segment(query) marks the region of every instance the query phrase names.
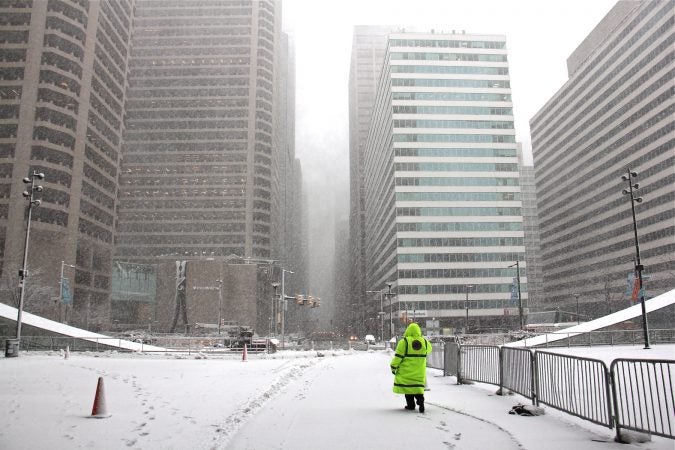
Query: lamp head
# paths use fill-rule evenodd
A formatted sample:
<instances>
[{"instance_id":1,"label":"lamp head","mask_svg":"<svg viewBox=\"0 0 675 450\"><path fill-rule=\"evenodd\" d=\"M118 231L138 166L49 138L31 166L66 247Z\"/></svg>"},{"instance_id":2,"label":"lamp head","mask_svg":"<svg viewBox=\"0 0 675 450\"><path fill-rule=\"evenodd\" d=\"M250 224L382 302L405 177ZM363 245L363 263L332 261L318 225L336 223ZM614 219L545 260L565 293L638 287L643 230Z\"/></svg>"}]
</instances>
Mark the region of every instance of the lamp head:
<instances>
[{"instance_id":1,"label":"lamp head","mask_svg":"<svg viewBox=\"0 0 675 450\"><path fill-rule=\"evenodd\" d=\"M630 175L634 178L638 176L637 172L633 172L635 171L631 172L630 171Z\"/></svg>"},{"instance_id":2,"label":"lamp head","mask_svg":"<svg viewBox=\"0 0 675 450\"><path fill-rule=\"evenodd\" d=\"M40 172L41 173L36 173L34 174L37 178L42 179L44 179L45 176L44 173Z\"/></svg>"},{"instance_id":3,"label":"lamp head","mask_svg":"<svg viewBox=\"0 0 675 450\"><path fill-rule=\"evenodd\" d=\"M27 177L25 177L21 180L25 183L31 183L31 179Z\"/></svg>"},{"instance_id":4,"label":"lamp head","mask_svg":"<svg viewBox=\"0 0 675 450\"><path fill-rule=\"evenodd\" d=\"M643 201L642 197L638 197L634 199L636 201L634 202L641 203Z\"/></svg>"}]
</instances>

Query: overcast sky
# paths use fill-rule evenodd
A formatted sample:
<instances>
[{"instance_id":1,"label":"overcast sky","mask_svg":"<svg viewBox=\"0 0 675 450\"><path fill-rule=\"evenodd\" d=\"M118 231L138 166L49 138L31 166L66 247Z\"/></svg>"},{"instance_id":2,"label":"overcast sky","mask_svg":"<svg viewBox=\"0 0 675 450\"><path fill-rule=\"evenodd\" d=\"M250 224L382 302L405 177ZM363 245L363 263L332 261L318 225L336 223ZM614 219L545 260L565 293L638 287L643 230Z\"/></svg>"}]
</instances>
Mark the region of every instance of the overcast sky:
<instances>
[{"instance_id":1,"label":"overcast sky","mask_svg":"<svg viewBox=\"0 0 675 450\"><path fill-rule=\"evenodd\" d=\"M498 34L506 36L509 61L517 140L524 143L525 152L530 152L529 120L560 88L567 80L567 58L615 4L615 0L408 0L283 0L284 30L293 36L296 52L296 154L301 160L305 185L313 212L310 219L310 227L326 236L335 217L348 213L349 152L348 143L348 79L353 25L391 25L448 31L465 30L467 34ZM311 239L310 246L314 262L319 263L332 248L333 243ZM312 278L319 277L318 283L325 284L330 273L316 274ZM330 222L321 224L319 217ZM326 247L317 252L317 245Z\"/></svg>"}]
</instances>

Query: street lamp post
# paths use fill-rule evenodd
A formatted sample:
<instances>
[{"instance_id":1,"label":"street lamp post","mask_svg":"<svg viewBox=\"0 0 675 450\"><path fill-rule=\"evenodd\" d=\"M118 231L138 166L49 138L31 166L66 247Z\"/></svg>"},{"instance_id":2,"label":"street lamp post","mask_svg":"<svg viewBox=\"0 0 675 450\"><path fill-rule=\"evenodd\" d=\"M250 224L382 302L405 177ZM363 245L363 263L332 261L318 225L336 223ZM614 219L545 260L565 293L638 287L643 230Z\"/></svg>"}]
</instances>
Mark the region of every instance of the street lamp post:
<instances>
[{"instance_id":1,"label":"street lamp post","mask_svg":"<svg viewBox=\"0 0 675 450\"><path fill-rule=\"evenodd\" d=\"M29 199L27 223L23 259L22 268L19 272L19 281L20 295L17 315L16 330L16 340L12 343L9 339L6 344L6 352L5 356L18 356L18 351L20 346L22 319L22 313L25 295L26 279L28 276L27 263L29 243L30 230L32 215L32 208L41 205L41 200L35 198L35 192L43 192L43 186L35 184L36 179L44 179L44 173L38 172L34 170L30 177L23 178L23 182L30 185L30 191L23 191L22 195Z\"/></svg>"},{"instance_id":2,"label":"street lamp post","mask_svg":"<svg viewBox=\"0 0 675 450\"><path fill-rule=\"evenodd\" d=\"M635 197L634 193L639 187L639 183L633 183L633 178L637 178L638 174L628 168L626 173L622 176L622 180L628 182L628 189L623 189L622 194L630 196L632 217L634 234L634 240L636 249L635 272L637 272L639 285L639 293L641 305L644 339L644 349L650 349L650 343L648 325L645 302L643 284L642 272L645 267L641 264L637 225L635 211L635 203L641 203L643 199L640 197Z\"/></svg>"},{"instance_id":3,"label":"street lamp post","mask_svg":"<svg viewBox=\"0 0 675 450\"><path fill-rule=\"evenodd\" d=\"M272 311L273 329L272 336L276 338L277 328L277 320L275 312L275 307L277 303L277 290L280 285L277 281L271 284L274 289L274 296L272 302Z\"/></svg>"},{"instance_id":4,"label":"street lamp post","mask_svg":"<svg viewBox=\"0 0 675 450\"><path fill-rule=\"evenodd\" d=\"M508 266L509 268L515 266L517 270L517 279L518 297L519 317L520 329L522 330L524 329L523 312L522 301L521 290L520 275L519 264L519 260L517 260L516 263Z\"/></svg>"},{"instance_id":5,"label":"street lamp post","mask_svg":"<svg viewBox=\"0 0 675 450\"><path fill-rule=\"evenodd\" d=\"M281 348L284 349L285 347L285 316L287 301L285 294L285 273L294 274L294 271L287 270L282 268L282 283L281 288L282 286L281 299L281 335L282 333ZM292 296L288 298L293 298Z\"/></svg>"},{"instance_id":6,"label":"street lamp post","mask_svg":"<svg viewBox=\"0 0 675 450\"><path fill-rule=\"evenodd\" d=\"M394 332L393 331L394 326L393 325L393 316L392 297L396 295L395 294L391 292L391 287L393 283L392 282L388 282L386 283L388 290L388 291L385 295L387 296L389 303L389 310L390 308L389 315L389 340L391 340L393 336Z\"/></svg>"},{"instance_id":7,"label":"street lamp post","mask_svg":"<svg viewBox=\"0 0 675 450\"><path fill-rule=\"evenodd\" d=\"M468 334L469 314L469 289L473 288L475 286L471 285L465 285L465 295L466 293L465 304L466 313L465 320L465 327L464 334Z\"/></svg>"},{"instance_id":8,"label":"street lamp post","mask_svg":"<svg viewBox=\"0 0 675 450\"><path fill-rule=\"evenodd\" d=\"M223 281L222 279L218 279L214 281L219 284L218 285L219 297L218 318L218 334L221 335L222 317L222 306L223 300L222 291Z\"/></svg>"}]
</instances>

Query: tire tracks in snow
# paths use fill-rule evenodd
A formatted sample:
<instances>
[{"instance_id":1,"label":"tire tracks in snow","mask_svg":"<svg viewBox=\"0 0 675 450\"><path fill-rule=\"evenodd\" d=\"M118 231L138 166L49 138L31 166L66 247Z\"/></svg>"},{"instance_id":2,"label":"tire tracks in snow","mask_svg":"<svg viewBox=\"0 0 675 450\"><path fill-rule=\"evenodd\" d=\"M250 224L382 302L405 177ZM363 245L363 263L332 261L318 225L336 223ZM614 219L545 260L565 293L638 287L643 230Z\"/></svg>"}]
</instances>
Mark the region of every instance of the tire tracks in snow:
<instances>
[{"instance_id":1,"label":"tire tracks in snow","mask_svg":"<svg viewBox=\"0 0 675 450\"><path fill-rule=\"evenodd\" d=\"M214 441L210 448L215 449L225 448L230 439L245 423L271 400L276 397L290 385L301 378L307 370L316 364L321 361L317 359L310 359L306 360L295 360L292 362L286 363L276 370L277 375L271 384L264 390L246 401L238 407L236 411L225 419L223 425L216 429L218 435L214 437Z\"/></svg>"}]
</instances>

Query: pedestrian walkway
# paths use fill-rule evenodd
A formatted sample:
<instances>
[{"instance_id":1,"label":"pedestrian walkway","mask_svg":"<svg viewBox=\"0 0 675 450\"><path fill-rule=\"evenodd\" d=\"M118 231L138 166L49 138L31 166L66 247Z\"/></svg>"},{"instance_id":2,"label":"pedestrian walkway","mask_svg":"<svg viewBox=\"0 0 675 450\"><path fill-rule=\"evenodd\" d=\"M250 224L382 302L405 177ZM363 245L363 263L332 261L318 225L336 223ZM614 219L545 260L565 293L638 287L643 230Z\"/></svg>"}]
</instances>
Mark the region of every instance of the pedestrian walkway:
<instances>
[{"instance_id":1,"label":"pedestrian walkway","mask_svg":"<svg viewBox=\"0 0 675 450\"><path fill-rule=\"evenodd\" d=\"M251 449L425 449L507 450L512 449L549 450L626 449L633 447L614 443L612 431L603 429L596 431L567 420L559 413L530 417L508 414L512 407L527 400L517 396L500 397L494 394L498 387L479 385L457 385L454 377L443 377L441 371L429 369L425 414L404 410L404 397L392 393L392 377L388 370L389 352L368 352L363 354L329 359L309 369L298 383L290 387L249 420L229 441L227 448L232 450Z\"/></svg>"}]
</instances>

